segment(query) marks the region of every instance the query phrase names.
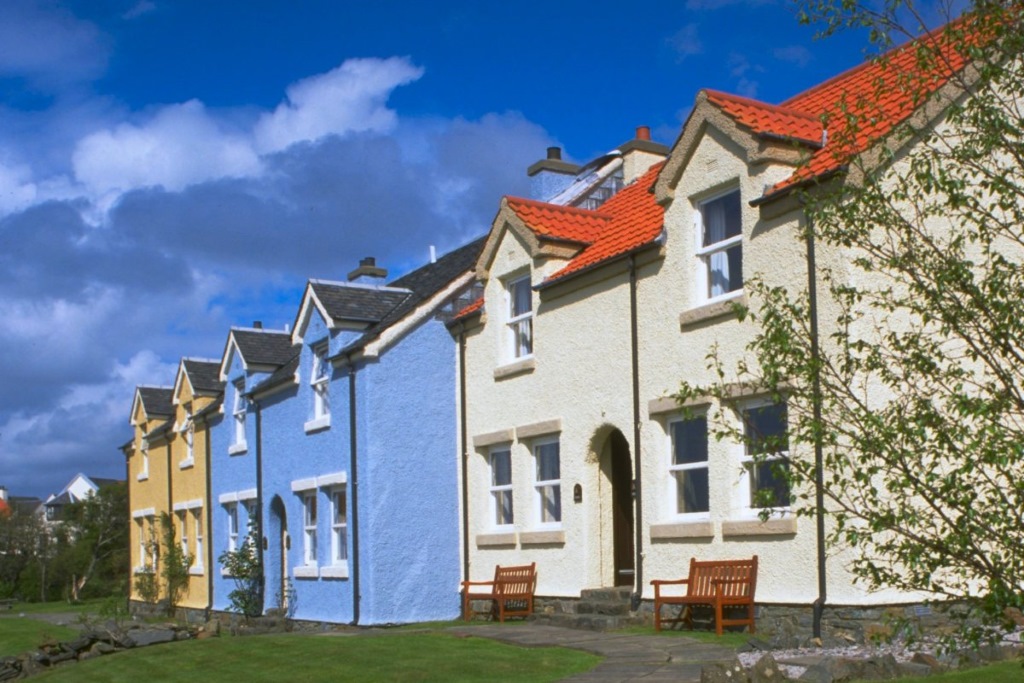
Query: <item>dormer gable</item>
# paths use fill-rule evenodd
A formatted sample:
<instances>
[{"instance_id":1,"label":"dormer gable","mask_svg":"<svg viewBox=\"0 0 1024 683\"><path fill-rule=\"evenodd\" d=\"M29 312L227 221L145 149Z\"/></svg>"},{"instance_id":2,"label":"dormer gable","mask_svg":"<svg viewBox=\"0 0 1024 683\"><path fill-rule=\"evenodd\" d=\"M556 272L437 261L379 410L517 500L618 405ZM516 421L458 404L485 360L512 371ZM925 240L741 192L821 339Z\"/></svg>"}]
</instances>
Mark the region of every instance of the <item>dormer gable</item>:
<instances>
[{"instance_id":1,"label":"dormer gable","mask_svg":"<svg viewBox=\"0 0 1024 683\"><path fill-rule=\"evenodd\" d=\"M176 405L189 402L197 398L217 398L222 394L224 385L219 376L220 361L213 359L189 358L182 358L180 362L174 385L172 403Z\"/></svg>"},{"instance_id":2,"label":"dormer gable","mask_svg":"<svg viewBox=\"0 0 1024 683\"><path fill-rule=\"evenodd\" d=\"M359 331L379 322L391 311L406 300L412 294L408 289L349 282L341 282L322 280L309 280L297 316L291 338L293 344L302 344L314 311L318 314L330 331L346 330Z\"/></svg>"},{"instance_id":3,"label":"dormer gable","mask_svg":"<svg viewBox=\"0 0 1024 683\"><path fill-rule=\"evenodd\" d=\"M219 369L219 380L228 381L232 376L232 369L236 358L245 374L262 373L271 373L289 361L294 353L290 333L283 330L271 330L260 327L246 328L234 327L229 331Z\"/></svg>"},{"instance_id":4,"label":"dormer gable","mask_svg":"<svg viewBox=\"0 0 1024 683\"><path fill-rule=\"evenodd\" d=\"M141 385L136 387L130 415L130 425L135 426L140 426L149 421L172 418L174 411L172 400L173 394L173 388L156 386Z\"/></svg>"}]
</instances>

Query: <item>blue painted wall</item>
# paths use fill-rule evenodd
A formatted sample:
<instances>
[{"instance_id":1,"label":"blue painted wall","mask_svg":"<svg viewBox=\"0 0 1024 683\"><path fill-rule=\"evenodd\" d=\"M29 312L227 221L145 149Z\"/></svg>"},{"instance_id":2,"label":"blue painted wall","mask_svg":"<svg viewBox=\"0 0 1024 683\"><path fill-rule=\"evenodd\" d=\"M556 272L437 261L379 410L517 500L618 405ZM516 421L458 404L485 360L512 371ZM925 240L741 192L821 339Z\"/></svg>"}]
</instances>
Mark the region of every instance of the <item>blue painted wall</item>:
<instances>
[{"instance_id":1,"label":"blue painted wall","mask_svg":"<svg viewBox=\"0 0 1024 683\"><path fill-rule=\"evenodd\" d=\"M367 378L360 408L360 455L359 459L361 548L361 623L374 624L449 619L458 617L460 568L455 389L455 346L443 323L429 319L372 363L356 371Z\"/></svg>"}]
</instances>

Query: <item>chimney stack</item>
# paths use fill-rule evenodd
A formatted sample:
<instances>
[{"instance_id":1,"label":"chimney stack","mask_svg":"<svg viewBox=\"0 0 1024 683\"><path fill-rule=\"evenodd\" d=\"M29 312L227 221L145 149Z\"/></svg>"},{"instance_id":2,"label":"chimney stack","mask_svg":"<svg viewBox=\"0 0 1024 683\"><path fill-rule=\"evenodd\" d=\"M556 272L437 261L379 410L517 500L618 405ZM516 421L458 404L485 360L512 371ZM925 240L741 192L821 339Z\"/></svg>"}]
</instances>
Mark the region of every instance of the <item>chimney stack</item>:
<instances>
[{"instance_id":1,"label":"chimney stack","mask_svg":"<svg viewBox=\"0 0 1024 683\"><path fill-rule=\"evenodd\" d=\"M263 327L262 321L257 320L253 322L253 328L256 329L262 329Z\"/></svg>"},{"instance_id":2,"label":"chimney stack","mask_svg":"<svg viewBox=\"0 0 1024 683\"><path fill-rule=\"evenodd\" d=\"M347 277L349 282L358 282L362 283L371 282L382 280L387 277L387 270L380 268L376 266L375 257L370 256L360 260L359 267L349 273Z\"/></svg>"},{"instance_id":3,"label":"chimney stack","mask_svg":"<svg viewBox=\"0 0 1024 683\"><path fill-rule=\"evenodd\" d=\"M7 502L9 499L7 490L5 486L0 486L0 501Z\"/></svg>"},{"instance_id":4,"label":"chimney stack","mask_svg":"<svg viewBox=\"0 0 1024 683\"><path fill-rule=\"evenodd\" d=\"M527 169L527 173L531 180L530 198L546 201L556 196L571 185L580 169L579 165L568 163L562 159L562 149L557 146L549 146L546 151L546 158L536 162Z\"/></svg>"},{"instance_id":5,"label":"chimney stack","mask_svg":"<svg viewBox=\"0 0 1024 683\"><path fill-rule=\"evenodd\" d=\"M636 133L635 137L637 140L650 141L650 126L638 126L636 129Z\"/></svg>"}]
</instances>

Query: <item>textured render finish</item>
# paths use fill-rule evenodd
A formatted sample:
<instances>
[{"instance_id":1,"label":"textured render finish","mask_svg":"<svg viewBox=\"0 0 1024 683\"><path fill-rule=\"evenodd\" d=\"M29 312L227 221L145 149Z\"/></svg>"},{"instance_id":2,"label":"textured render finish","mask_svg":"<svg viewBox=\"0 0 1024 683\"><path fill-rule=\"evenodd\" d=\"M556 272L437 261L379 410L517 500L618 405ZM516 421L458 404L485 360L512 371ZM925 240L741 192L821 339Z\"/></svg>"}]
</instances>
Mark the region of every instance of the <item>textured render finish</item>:
<instances>
[{"instance_id":1,"label":"textured render finish","mask_svg":"<svg viewBox=\"0 0 1024 683\"><path fill-rule=\"evenodd\" d=\"M709 440L710 511L705 514L675 514L668 424L679 412L666 403L683 378L697 385L715 381L704 358L715 344L726 367L736 367L755 331L728 312L729 304L704 299L699 274L694 220L700 201L737 187L741 192L744 280L761 273L771 282L806 287L805 251L797 209L753 208L747 203L792 173L792 167L765 155L751 155L759 143L751 139L736 141L706 122L697 134L689 136L679 181L666 204L664 258L638 267L638 295L643 507L644 596L651 598L650 579L682 577L691 557L706 560L759 556L758 602L810 605L817 596L815 521L787 516L762 525L748 504L749 492L741 476L742 445ZM557 258L532 260L524 242L507 229L500 234L485 289L487 321L467 338L468 433L486 435L560 417L562 503L564 544L530 545L523 540L538 530L534 462L529 439L512 441L513 529L494 527L490 498L489 446L476 446L468 462L470 534L471 579L488 579L496 564L538 563L538 593L547 596L577 596L582 589L612 585L613 575L608 436L617 428L633 446L629 327L629 287L627 273L605 265L606 279L586 278L534 294L534 371L496 381L494 370L509 363L504 280L530 270L534 285L565 264ZM835 604L882 604L916 599L893 591L868 594L853 583L846 556L831 549L827 566L829 600ZM479 543L504 533L518 533L516 544ZM739 420L731 408L708 403L707 410ZM841 263L842 254L820 254L822 263ZM579 483L583 502L574 503L571 491ZM824 302L822 321L829 318L828 302Z\"/></svg>"},{"instance_id":2,"label":"textured render finish","mask_svg":"<svg viewBox=\"0 0 1024 683\"><path fill-rule=\"evenodd\" d=\"M356 376L364 378L359 387L359 471L361 602L361 625L452 619L459 615L460 547L457 463L455 384L455 346L443 323L430 318L380 356L379 362L359 367Z\"/></svg>"},{"instance_id":3,"label":"textured render finish","mask_svg":"<svg viewBox=\"0 0 1024 683\"><path fill-rule=\"evenodd\" d=\"M154 538L159 539L159 526L160 513L169 511L167 466L168 450L163 441L148 448L148 457L143 455L146 434L165 422L169 417L147 416L140 402L136 401L131 421L134 429L132 450L129 458L128 475L129 496L131 511L129 546L130 564L133 574L143 565L139 544L149 542L151 527L155 533ZM132 600L141 600L132 581L130 591ZM138 522L139 517L147 517L140 528ZM148 468L143 465L148 458Z\"/></svg>"},{"instance_id":4,"label":"textured render finish","mask_svg":"<svg viewBox=\"0 0 1024 683\"><path fill-rule=\"evenodd\" d=\"M252 372L247 374L236 348L228 347L225 367L224 414L218 419L212 420L208 430L211 441L210 461L211 509L209 513L211 528L211 554L213 562L213 610L225 611L232 606L227 595L237 587L231 577L225 575L218 558L229 549L228 530L228 505L237 505L239 544L243 541L249 527L248 505L256 505L256 457L255 408L250 404L246 418L246 450L233 453L234 437L233 409L236 391L235 381L244 380L243 392L250 389L268 376L270 372Z\"/></svg>"},{"instance_id":5,"label":"textured render finish","mask_svg":"<svg viewBox=\"0 0 1024 683\"><path fill-rule=\"evenodd\" d=\"M171 515L175 525L175 541L181 544L181 527L177 511L186 506L185 518L188 530L188 551L194 560L187 587L179 603L184 608L205 609L209 607L209 586L207 574L213 563L210 551L210 511L206 509L207 492L206 463L208 428L206 421L197 419L195 426L191 464L187 464L187 448L185 434L179 431L184 428L189 413L194 415L213 403L215 399L209 396L193 395L190 382L179 382L175 399L175 429L169 433L171 460ZM199 552L194 515L197 511L201 515L202 533L202 550ZM194 501L202 501L198 509L194 506Z\"/></svg>"}]
</instances>

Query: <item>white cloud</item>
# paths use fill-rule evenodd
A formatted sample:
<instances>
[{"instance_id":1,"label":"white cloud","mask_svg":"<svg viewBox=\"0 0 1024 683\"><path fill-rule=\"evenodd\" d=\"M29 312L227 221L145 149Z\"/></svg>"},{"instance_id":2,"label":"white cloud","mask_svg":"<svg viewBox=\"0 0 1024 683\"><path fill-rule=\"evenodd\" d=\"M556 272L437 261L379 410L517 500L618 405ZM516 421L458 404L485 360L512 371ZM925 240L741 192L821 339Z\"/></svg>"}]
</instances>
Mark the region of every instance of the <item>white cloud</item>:
<instances>
[{"instance_id":1,"label":"white cloud","mask_svg":"<svg viewBox=\"0 0 1024 683\"><path fill-rule=\"evenodd\" d=\"M27 167L22 165L10 166L0 163L0 217L11 212L25 208L36 200L38 192L37 186L31 180L31 172Z\"/></svg>"},{"instance_id":2,"label":"white cloud","mask_svg":"<svg viewBox=\"0 0 1024 683\"><path fill-rule=\"evenodd\" d=\"M191 100L185 103L162 108L142 126L124 123L111 130L102 130L88 136L79 142L72 156L75 177L93 192L99 194L111 191L124 191L139 187L158 186L174 191L210 179L251 176L259 172L260 160L245 136L224 130L199 101Z\"/></svg>"},{"instance_id":3,"label":"white cloud","mask_svg":"<svg viewBox=\"0 0 1024 683\"><path fill-rule=\"evenodd\" d=\"M703 53L703 45L700 39L698 31L698 25L695 23L689 23L681 28L669 38L667 42L677 54L677 61L681 61L690 56Z\"/></svg>"},{"instance_id":4,"label":"white cloud","mask_svg":"<svg viewBox=\"0 0 1024 683\"><path fill-rule=\"evenodd\" d=\"M122 18L129 20L137 18L155 11L157 7L156 3L149 0L140 0L128 10L122 14Z\"/></svg>"},{"instance_id":5,"label":"white cloud","mask_svg":"<svg viewBox=\"0 0 1024 683\"><path fill-rule=\"evenodd\" d=\"M772 52L773 56L777 59L784 62L795 64L800 67L806 66L813 58L812 52L802 45L791 45L789 46L775 48Z\"/></svg>"},{"instance_id":6,"label":"white cloud","mask_svg":"<svg viewBox=\"0 0 1024 683\"><path fill-rule=\"evenodd\" d=\"M388 132L397 124L397 114L387 107L387 101L394 88L417 80L423 75L423 69L415 66L406 58L393 57L386 59L350 59L331 71L304 79L287 88L287 101L281 103L274 112L263 116L254 131L258 149L263 152L279 151L297 142L316 140L327 135L369 131Z\"/></svg>"},{"instance_id":7,"label":"white cloud","mask_svg":"<svg viewBox=\"0 0 1024 683\"><path fill-rule=\"evenodd\" d=\"M37 86L51 91L71 82L96 78L105 70L109 53L106 36L92 23L78 19L69 12L49 2L37 2L33 0L4 0L0 5L0 75L24 77Z\"/></svg>"}]
</instances>

